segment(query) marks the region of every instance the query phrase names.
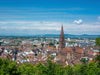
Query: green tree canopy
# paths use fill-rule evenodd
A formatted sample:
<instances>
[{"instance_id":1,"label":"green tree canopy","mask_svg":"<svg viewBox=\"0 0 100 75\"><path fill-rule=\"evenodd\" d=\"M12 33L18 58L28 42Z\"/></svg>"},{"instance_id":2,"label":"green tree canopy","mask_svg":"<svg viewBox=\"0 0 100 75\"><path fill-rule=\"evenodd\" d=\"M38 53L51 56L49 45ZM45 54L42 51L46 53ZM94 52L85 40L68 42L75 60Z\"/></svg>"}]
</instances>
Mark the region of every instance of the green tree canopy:
<instances>
[{"instance_id":1,"label":"green tree canopy","mask_svg":"<svg viewBox=\"0 0 100 75\"><path fill-rule=\"evenodd\" d=\"M100 38L96 38L96 45L99 46L100 46Z\"/></svg>"}]
</instances>

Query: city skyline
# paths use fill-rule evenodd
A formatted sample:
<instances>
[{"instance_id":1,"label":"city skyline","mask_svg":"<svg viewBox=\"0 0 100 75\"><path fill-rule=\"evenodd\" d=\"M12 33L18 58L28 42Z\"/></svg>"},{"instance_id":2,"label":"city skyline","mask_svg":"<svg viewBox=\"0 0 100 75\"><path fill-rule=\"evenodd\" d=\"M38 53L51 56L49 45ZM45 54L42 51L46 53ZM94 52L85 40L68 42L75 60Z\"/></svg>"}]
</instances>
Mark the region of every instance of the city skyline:
<instances>
[{"instance_id":1,"label":"city skyline","mask_svg":"<svg viewBox=\"0 0 100 75\"><path fill-rule=\"evenodd\" d=\"M81 35L82 34L96 35L100 35L100 4L99 6L100 1L96 0L86 0L82 1L78 0L58 0L36 0L38 1L33 0L27 1L29 0L12 0L6 1L8 0L2 0L4 1L0 1L0 34L20 34L40 34L60 34L60 28L63 23L64 29L64 33L67 34Z\"/></svg>"}]
</instances>

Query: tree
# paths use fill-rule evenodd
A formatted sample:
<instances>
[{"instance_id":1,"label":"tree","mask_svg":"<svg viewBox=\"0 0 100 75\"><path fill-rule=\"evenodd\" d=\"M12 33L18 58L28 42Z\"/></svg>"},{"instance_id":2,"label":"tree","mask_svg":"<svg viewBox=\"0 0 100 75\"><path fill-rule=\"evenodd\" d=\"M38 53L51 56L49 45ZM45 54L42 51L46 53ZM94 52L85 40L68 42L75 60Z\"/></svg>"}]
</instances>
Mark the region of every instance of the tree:
<instances>
[{"instance_id":1,"label":"tree","mask_svg":"<svg viewBox=\"0 0 100 75\"><path fill-rule=\"evenodd\" d=\"M49 43L49 46L54 46L54 43Z\"/></svg>"},{"instance_id":2,"label":"tree","mask_svg":"<svg viewBox=\"0 0 100 75\"><path fill-rule=\"evenodd\" d=\"M95 59L95 61L98 62L98 67L100 67L100 52L99 50L99 54ZM100 46L100 38L96 38L96 46Z\"/></svg>"},{"instance_id":3,"label":"tree","mask_svg":"<svg viewBox=\"0 0 100 75\"><path fill-rule=\"evenodd\" d=\"M37 47L37 45L32 45L35 47Z\"/></svg>"},{"instance_id":4,"label":"tree","mask_svg":"<svg viewBox=\"0 0 100 75\"><path fill-rule=\"evenodd\" d=\"M100 46L100 38L96 38L96 46Z\"/></svg>"},{"instance_id":5,"label":"tree","mask_svg":"<svg viewBox=\"0 0 100 75\"><path fill-rule=\"evenodd\" d=\"M99 50L99 55L93 60L98 63L98 67L100 67L100 52Z\"/></svg>"},{"instance_id":6,"label":"tree","mask_svg":"<svg viewBox=\"0 0 100 75\"><path fill-rule=\"evenodd\" d=\"M18 67L16 63L17 62L10 61L12 60L8 61L7 59L2 59L4 60L0 59L0 75L20 75L19 70L18 72Z\"/></svg>"},{"instance_id":7,"label":"tree","mask_svg":"<svg viewBox=\"0 0 100 75\"><path fill-rule=\"evenodd\" d=\"M44 45L44 43L41 43L42 48Z\"/></svg>"},{"instance_id":8,"label":"tree","mask_svg":"<svg viewBox=\"0 0 100 75\"><path fill-rule=\"evenodd\" d=\"M45 66L46 66L47 74L48 75L63 75L64 71L62 66L61 65L57 63L53 63L51 60L54 58L52 57L48 57L47 62Z\"/></svg>"},{"instance_id":9,"label":"tree","mask_svg":"<svg viewBox=\"0 0 100 75\"><path fill-rule=\"evenodd\" d=\"M74 75L73 72L74 74L73 70L73 66L69 65L67 66L65 66L64 69L64 75Z\"/></svg>"},{"instance_id":10,"label":"tree","mask_svg":"<svg viewBox=\"0 0 100 75\"><path fill-rule=\"evenodd\" d=\"M22 74L20 75L35 75L36 73L36 69L33 65L28 63L26 63L22 64L20 67L19 65L19 69L18 67L20 73Z\"/></svg>"},{"instance_id":11,"label":"tree","mask_svg":"<svg viewBox=\"0 0 100 75\"><path fill-rule=\"evenodd\" d=\"M47 62L43 64L41 63L39 63L35 65L33 65L29 63L24 63L19 66L17 66L16 62L9 60L9 61L6 59L0 59L0 75L100 75L100 67L98 67L98 63L97 62L93 62L86 64L78 64L74 66L71 65L63 66L57 63L52 62L53 58L53 55L52 57L48 57Z\"/></svg>"}]
</instances>

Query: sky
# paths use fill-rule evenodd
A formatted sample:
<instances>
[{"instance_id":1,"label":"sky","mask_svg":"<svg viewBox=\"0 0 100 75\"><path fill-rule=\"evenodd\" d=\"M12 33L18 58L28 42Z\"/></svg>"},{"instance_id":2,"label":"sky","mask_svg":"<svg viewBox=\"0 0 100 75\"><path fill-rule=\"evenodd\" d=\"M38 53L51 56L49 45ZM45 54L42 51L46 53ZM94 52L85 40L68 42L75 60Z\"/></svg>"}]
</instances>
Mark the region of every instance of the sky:
<instances>
[{"instance_id":1,"label":"sky","mask_svg":"<svg viewBox=\"0 0 100 75\"><path fill-rule=\"evenodd\" d=\"M83 34L96 35L100 35L100 0L0 0L0 35L27 35L46 34L60 34L61 26L63 23L64 33L66 34L70 34L79 35Z\"/></svg>"}]
</instances>

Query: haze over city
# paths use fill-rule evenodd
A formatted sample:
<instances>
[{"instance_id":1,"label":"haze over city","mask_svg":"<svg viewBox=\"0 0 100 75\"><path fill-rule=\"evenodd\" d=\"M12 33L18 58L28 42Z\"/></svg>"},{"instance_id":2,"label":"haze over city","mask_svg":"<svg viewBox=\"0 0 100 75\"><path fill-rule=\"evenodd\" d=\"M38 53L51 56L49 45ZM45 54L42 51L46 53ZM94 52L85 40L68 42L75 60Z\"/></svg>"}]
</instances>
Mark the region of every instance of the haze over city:
<instances>
[{"instance_id":1,"label":"haze over city","mask_svg":"<svg viewBox=\"0 0 100 75\"><path fill-rule=\"evenodd\" d=\"M74 0L8 0L0 0L0 35L16 35L39 34L60 34L60 30L62 23L64 28L64 33L67 34L81 35L82 34L96 35L100 35L100 1L96 0L81 0L83 1L77 0L78 1Z\"/></svg>"}]
</instances>

